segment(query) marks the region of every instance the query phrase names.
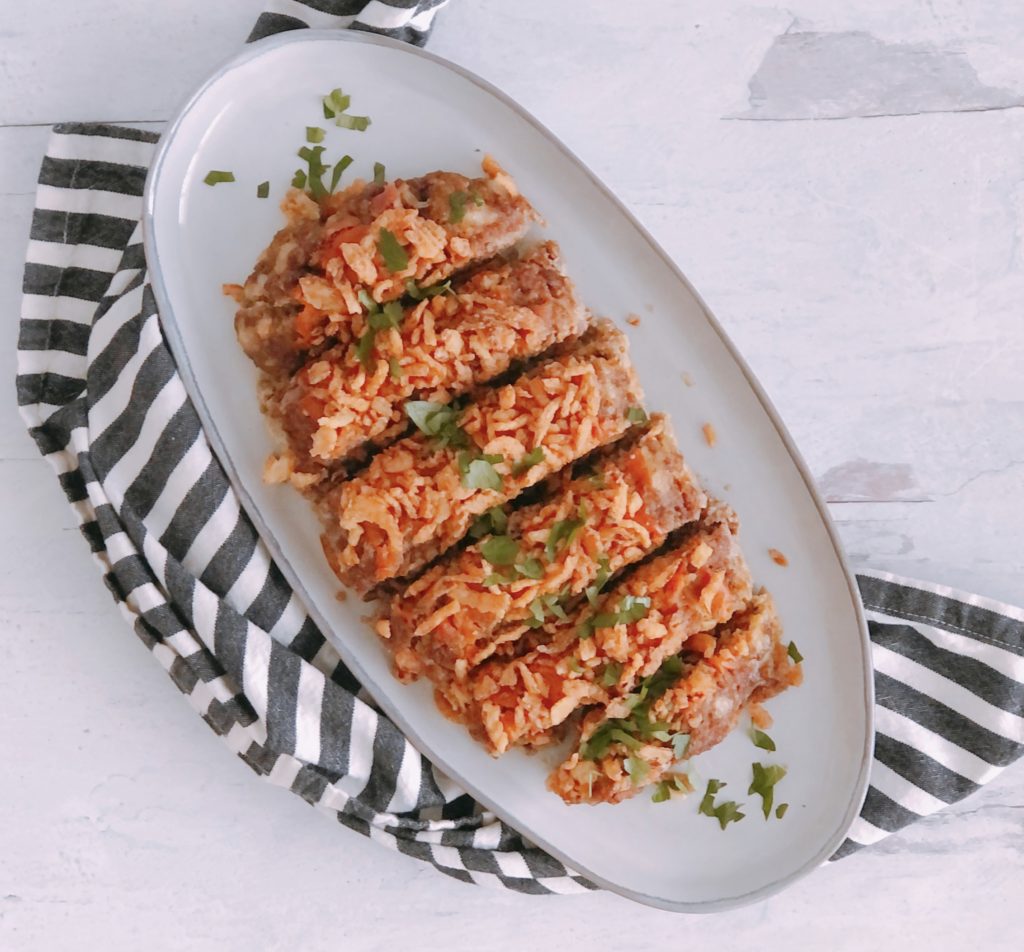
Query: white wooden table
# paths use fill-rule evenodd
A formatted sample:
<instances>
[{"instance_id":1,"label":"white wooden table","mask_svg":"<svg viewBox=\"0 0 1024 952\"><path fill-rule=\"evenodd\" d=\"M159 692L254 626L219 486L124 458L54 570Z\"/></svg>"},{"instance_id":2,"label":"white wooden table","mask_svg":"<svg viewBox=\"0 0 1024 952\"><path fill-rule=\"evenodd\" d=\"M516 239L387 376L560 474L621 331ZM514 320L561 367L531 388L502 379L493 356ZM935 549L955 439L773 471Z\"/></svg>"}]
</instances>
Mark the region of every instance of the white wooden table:
<instances>
[{"instance_id":1,"label":"white wooden table","mask_svg":"<svg viewBox=\"0 0 1024 952\"><path fill-rule=\"evenodd\" d=\"M853 561L1024 603L1024 108L1024 24L1017 0L804 0L796 7L770 1L455 0L439 19L431 48L495 82L544 121L632 206L698 287L759 374L825 489ZM17 4L10 0L0 26L0 289L5 325L0 368L9 388L0 408L0 724L0 949L392 949L675 948L692 943L727 949L1016 949L1024 874L1024 763L961 805L808 879L767 903L711 919L681 919L603 895L539 900L464 886L319 817L296 797L258 781L190 710L117 613L92 564L55 480L24 433L11 399L20 278L38 164L52 122L71 119L160 123L213 66L236 51L258 11L258 2L71 0Z\"/></svg>"}]
</instances>

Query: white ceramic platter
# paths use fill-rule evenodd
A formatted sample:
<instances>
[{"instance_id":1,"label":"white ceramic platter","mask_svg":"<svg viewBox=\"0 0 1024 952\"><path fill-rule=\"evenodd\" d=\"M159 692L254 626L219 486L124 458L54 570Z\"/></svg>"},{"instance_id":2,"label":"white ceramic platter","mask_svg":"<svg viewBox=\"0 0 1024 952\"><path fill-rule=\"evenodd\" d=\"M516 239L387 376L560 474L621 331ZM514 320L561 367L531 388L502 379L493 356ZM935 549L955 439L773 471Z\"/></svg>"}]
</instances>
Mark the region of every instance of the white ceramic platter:
<instances>
[{"instance_id":1,"label":"white ceramic platter","mask_svg":"<svg viewBox=\"0 0 1024 952\"><path fill-rule=\"evenodd\" d=\"M767 896L827 859L857 814L865 791L872 744L870 665L866 629L853 582L829 519L800 458L763 392L686 279L629 213L555 137L493 87L434 55L361 33L299 31L254 44L216 73L188 102L163 139L146 191L145 249L166 335L215 448L280 566L348 665L426 755L511 825L595 882L642 902L685 912L722 909ZM385 162L389 177L410 177L439 167L476 175L483 152L495 154L544 216L587 305L621 323L631 311L642 316L641 326L627 328L649 408L669 412L684 453L710 490L723 496L740 514L743 545L756 578L774 592L787 633L806 656L805 683L770 703L778 754L767 756L739 729L725 743L694 761L696 780L724 779L730 795L749 802L746 819L722 832L714 820L696 813L699 795L655 805L645 794L618 806L566 806L544 787L552 757L512 753L497 761L435 710L427 683L404 687L392 678L385 649L361 619L360 603L336 601L337 585L321 554L316 521L304 501L288 488L263 486L260 473L271 444L255 399L256 373L233 338L233 303L220 292L223 282L241 282L282 220L276 204L301 161L295 155L309 125L327 126L326 159L352 154L352 174L369 176L374 161ZM784 819L766 822L746 790L754 759L783 763L789 771L776 793L791 806ZM351 112L373 117L366 133L340 129L323 120L320 97L338 85L352 96ZM238 181L209 188L202 180L210 169L232 170ZM700 429L709 420L718 432L717 446L707 447ZM257 200L256 184L270 179L272 200ZM771 546L785 553L790 566L780 568L768 555Z\"/></svg>"}]
</instances>

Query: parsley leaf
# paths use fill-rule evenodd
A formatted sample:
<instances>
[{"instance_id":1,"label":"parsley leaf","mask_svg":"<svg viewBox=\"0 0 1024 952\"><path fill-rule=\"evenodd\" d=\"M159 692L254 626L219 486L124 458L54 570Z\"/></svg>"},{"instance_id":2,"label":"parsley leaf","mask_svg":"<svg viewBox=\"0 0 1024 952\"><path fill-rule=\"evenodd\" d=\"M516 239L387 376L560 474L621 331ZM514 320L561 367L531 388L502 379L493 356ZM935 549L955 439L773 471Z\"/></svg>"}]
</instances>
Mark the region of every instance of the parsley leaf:
<instances>
[{"instance_id":1,"label":"parsley leaf","mask_svg":"<svg viewBox=\"0 0 1024 952\"><path fill-rule=\"evenodd\" d=\"M676 733L671 736L671 743L674 757L677 761L683 759L690 743L690 735L683 733Z\"/></svg>"},{"instance_id":2,"label":"parsley leaf","mask_svg":"<svg viewBox=\"0 0 1024 952\"><path fill-rule=\"evenodd\" d=\"M776 745L770 736L766 733L756 728L752 728L752 740L755 746L770 752L776 751Z\"/></svg>"},{"instance_id":3,"label":"parsley leaf","mask_svg":"<svg viewBox=\"0 0 1024 952\"><path fill-rule=\"evenodd\" d=\"M486 454L474 457L467 449L459 452L457 461L464 486L475 489L487 489L499 491L504 487L502 477L495 468L493 464L503 462L503 456L495 454Z\"/></svg>"},{"instance_id":4,"label":"parsley leaf","mask_svg":"<svg viewBox=\"0 0 1024 952\"><path fill-rule=\"evenodd\" d=\"M270 181L264 181L257 186L257 197L263 199L267 198L269 195L270 185Z\"/></svg>"},{"instance_id":5,"label":"parsley leaf","mask_svg":"<svg viewBox=\"0 0 1024 952\"><path fill-rule=\"evenodd\" d=\"M384 186L386 179L386 170L384 164L376 161L373 166L374 173L373 180L374 185L379 186Z\"/></svg>"},{"instance_id":6,"label":"parsley leaf","mask_svg":"<svg viewBox=\"0 0 1024 952\"><path fill-rule=\"evenodd\" d=\"M535 447L518 460L512 467L512 475L518 476L544 461L545 457L544 451L542 447Z\"/></svg>"},{"instance_id":7,"label":"parsley leaf","mask_svg":"<svg viewBox=\"0 0 1024 952\"><path fill-rule=\"evenodd\" d=\"M772 809L775 785L786 776L786 768L776 765L766 765L759 763L752 763L753 778L747 794L758 794L762 800L762 809L766 820L769 816Z\"/></svg>"},{"instance_id":8,"label":"parsley leaf","mask_svg":"<svg viewBox=\"0 0 1024 952\"><path fill-rule=\"evenodd\" d=\"M233 172L221 170L210 170L202 181L209 186L214 186L221 183L228 183L236 181Z\"/></svg>"},{"instance_id":9,"label":"parsley leaf","mask_svg":"<svg viewBox=\"0 0 1024 952\"><path fill-rule=\"evenodd\" d=\"M306 171L299 169L294 174L291 184L292 187L300 189L304 189L306 184Z\"/></svg>"},{"instance_id":10,"label":"parsley leaf","mask_svg":"<svg viewBox=\"0 0 1024 952\"><path fill-rule=\"evenodd\" d=\"M419 301L430 299L439 295L446 294L454 294L452 288L450 279L427 287L421 287L416 284L415 280L411 278L407 278L405 282L406 294L414 300Z\"/></svg>"},{"instance_id":11,"label":"parsley leaf","mask_svg":"<svg viewBox=\"0 0 1024 952\"><path fill-rule=\"evenodd\" d=\"M787 654L795 663L800 664L804 659L803 657L797 648L795 641L791 641L788 645L787 650Z\"/></svg>"},{"instance_id":12,"label":"parsley leaf","mask_svg":"<svg viewBox=\"0 0 1024 952\"><path fill-rule=\"evenodd\" d=\"M625 769L631 780L632 785L637 786L645 779L649 772L649 765L644 761L633 754L626 758Z\"/></svg>"},{"instance_id":13,"label":"parsley leaf","mask_svg":"<svg viewBox=\"0 0 1024 952\"><path fill-rule=\"evenodd\" d=\"M370 118L365 116L356 116L345 114L337 116L335 120L336 125L340 127L356 131L365 131L371 123Z\"/></svg>"},{"instance_id":14,"label":"parsley leaf","mask_svg":"<svg viewBox=\"0 0 1024 952\"><path fill-rule=\"evenodd\" d=\"M609 662L605 667L602 674L601 681L602 685L606 687L611 687L618 683L621 673L621 664L614 662Z\"/></svg>"},{"instance_id":15,"label":"parsley leaf","mask_svg":"<svg viewBox=\"0 0 1024 952\"><path fill-rule=\"evenodd\" d=\"M401 378L404 373L397 357L393 356L388 357L389 370L389 374L392 379L397 380Z\"/></svg>"},{"instance_id":16,"label":"parsley leaf","mask_svg":"<svg viewBox=\"0 0 1024 952\"><path fill-rule=\"evenodd\" d=\"M782 819L787 811L789 806L789 803L782 803L776 808L775 815L777 819Z\"/></svg>"},{"instance_id":17,"label":"parsley leaf","mask_svg":"<svg viewBox=\"0 0 1024 952\"><path fill-rule=\"evenodd\" d=\"M643 425L647 423L649 419L647 414L642 406L630 406L625 412L625 418L632 424Z\"/></svg>"},{"instance_id":18,"label":"parsley leaf","mask_svg":"<svg viewBox=\"0 0 1024 952\"><path fill-rule=\"evenodd\" d=\"M508 516L502 507L496 506L488 510L476 519L469 530L472 537L478 539L490 534L504 534L507 528Z\"/></svg>"},{"instance_id":19,"label":"parsley leaf","mask_svg":"<svg viewBox=\"0 0 1024 952\"><path fill-rule=\"evenodd\" d=\"M406 414L419 430L428 436L435 438L442 447L448 446L461 447L468 445L469 439L457 424L462 410L454 404L445 404L429 401L407 401L404 406Z\"/></svg>"},{"instance_id":20,"label":"parsley leaf","mask_svg":"<svg viewBox=\"0 0 1024 952\"><path fill-rule=\"evenodd\" d=\"M391 231L385 228L381 228L377 240L377 248L384 262L385 266L392 274L404 270L408 265L408 254Z\"/></svg>"},{"instance_id":21,"label":"parsley leaf","mask_svg":"<svg viewBox=\"0 0 1024 952\"><path fill-rule=\"evenodd\" d=\"M708 781L707 789L698 809L698 813L717 819L721 829L725 830L730 822L737 822L745 817L736 801L726 801L716 805L714 801L715 795L727 784L713 779Z\"/></svg>"},{"instance_id":22,"label":"parsley leaf","mask_svg":"<svg viewBox=\"0 0 1024 952\"><path fill-rule=\"evenodd\" d=\"M306 127L306 141L309 143L320 143L323 141L325 134L325 129L318 127Z\"/></svg>"},{"instance_id":23,"label":"parsley leaf","mask_svg":"<svg viewBox=\"0 0 1024 952\"><path fill-rule=\"evenodd\" d=\"M581 506L579 517L574 519L559 520L554 523L549 533L545 548L548 559L553 559L557 550L562 545L569 546L573 540L586 523L586 512Z\"/></svg>"},{"instance_id":24,"label":"parsley leaf","mask_svg":"<svg viewBox=\"0 0 1024 952\"><path fill-rule=\"evenodd\" d=\"M482 555L491 565L500 567L513 565L519 553L519 543L513 538L507 535L491 535L480 546L480 551Z\"/></svg>"},{"instance_id":25,"label":"parsley leaf","mask_svg":"<svg viewBox=\"0 0 1024 952\"><path fill-rule=\"evenodd\" d=\"M336 190L342 175L347 168L352 164L353 160L351 156L346 154L340 158L333 168L330 185L330 190L332 193Z\"/></svg>"},{"instance_id":26,"label":"parsley leaf","mask_svg":"<svg viewBox=\"0 0 1024 952\"><path fill-rule=\"evenodd\" d=\"M464 217L466 201L469 197L467 193L463 191L453 191L449 197L449 223L460 223Z\"/></svg>"},{"instance_id":27,"label":"parsley leaf","mask_svg":"<svg viewBox=\"0 0 1024 952\"><path fill-rule=\"evenodd\" d=\"M544 568L540 561L536 558L530 557L515 567L522 578L523 577L538 580L544 577Z\"/></svg>"}]
</instances>

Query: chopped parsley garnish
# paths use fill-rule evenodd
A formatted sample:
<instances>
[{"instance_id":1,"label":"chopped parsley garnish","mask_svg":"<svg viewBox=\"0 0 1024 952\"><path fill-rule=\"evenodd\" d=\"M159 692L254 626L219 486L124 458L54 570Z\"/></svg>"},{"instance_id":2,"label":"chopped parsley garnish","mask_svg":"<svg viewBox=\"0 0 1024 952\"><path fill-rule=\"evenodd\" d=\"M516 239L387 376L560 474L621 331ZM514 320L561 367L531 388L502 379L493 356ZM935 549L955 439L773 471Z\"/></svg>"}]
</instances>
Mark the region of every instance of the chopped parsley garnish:
<instances>
[{"instance_id":1,"label":"chopped parsley garnish","mask_svg":"<svg viewBox=\"0 0 1024 952\"><path fill-rule=\"evenodd\" d=\"M417 301L428 299L444 294L452 294L451 280L449 279L428 287L421 287L417 285L414 279L408 278L405 282L406 292L408 296Z\"/></svg>"},{"instance_id":2,"label":"chopped parsley garnish","mask_svg":"<svg viewBox=\"0 0 1024 952\"><path fill-rule=\"evenodd\" d=\"M356 354L361 363L368 372L375 368L374 349L376 336L379 331L400 326L404 318L404 312L400 304L396 301L389 302L381 308L364 290L359 291L359 300L367 310L367 329L360 337L356 347ZM393 372L396 365L391 362L397 359L393 357L389 359L389 366ZM401 372L399 367L399 377Z\"/></svg>"},{"instance_id":3,"label":"chopped parsley garnish","mask_svg":"<svg viewBox=\"0 0 1024 952\"><path fill-rule=\"evenodd\" d=\"M344 94L340 88L336 88L322 99L324 118L334 119L337 126L363 132L370 124L370 118L363 116L354 116L346 114L351 102L351 97Z\"/></svg>"},{"instance_id":4,"label":"chopped parsley garnish","mask_svg":"<svg viewBox=\"0 0 1024 952\"><path fill-rule=\"evenodd\" d=\"M754 745L759 748L771 752L777 751L775 743L768 734L754 727L751 734Z\"/></svg>"},{"instance_id":5,"label":"chopped parsley garnish","mask_svg":"<svg viewBox=\"0 0 1024 952\"><path fill-rule=\"evenodd\" d=\"M598 613L585 620L578 633L580 638L590 638L597 629L613 627L619 624L629 624L642 619L648 614L651 603L650 597L626 595L621 601L618 610Z\"/></svg>"},{"instance_id":6,"label":"chopped parsley garnish","mask_svg":"<svg viewBox=\"0 0 1024 952\"><path fill-rule=\"evenodd\" d=\"M690 793L693 789L691 781L685 774L671 774L657 784L651 798L654 803L669 801L674 792L683 793Z\"/></svg>"},{"instance_id":7,"label":"chopped parsley garnish","mask_svg":"<svg viewBox=\"0 0 1024 952\"><path fill-rule=\"evenodd\" d=\"M574 519L559 520L554 523L549 533L545 548L546 553L549 559L554 558L557 549L563 545L568 546L573 540L585 524L587 516L585 508L581 505L578 513L578 517Z\"/></svg>"},{"instance_id":8,"label":"chopped parsley garnish","mask_svg":"<svg viewBox=\"0 0 1024 952\"><path fill-rule=\"evenodd\" d=\"M356 131L365 131L371 123L370 118L365 116L356 116L345 114L341 114L336 117L335 122L337 126Z\"/></svg>"},{"instance_id":9,"label":"chopped parsley garnish","mask_svg":"<svg viewBox=\"0 0 1024 952\"><path fill-rule=\"evenodd\" d=\"M598 600L599 594L610 576L608 556L603 554L599 556L598 563L599 567L593 583L585 589L585 594L587 599L591 606L595 606Z\"/></svg>"},{"instance_id":10,"label":"chopped parsley garnish","mask_svg":"<svg viewBox=\"0 0 1024 952\"><path fill-rule=\"evenodd\" d=\"M347 168L352 164L353 160L351 156L346 154L334 165L331 178L330 191L333 193L337 188L342 175Z\"/></svg>"},{"instance_id":11,"label":"chopped parsley garnish","mask_svg":"<svg viewBox=\"0 0 1024 952\"><path fill-rule=\"evenodd\" d=\"M674 757L677 761L683 759L690 743L690 735L685 733L676 733L671 736L671 741Z\"/></svg>"},{"instance_id":12,"label":"chopped parsley garnish","mask_svg":"<svg viewBox=\"0 0 1024 952\"><path fill-rule=\"evenodd\" d=\"M474 521L469 531L472 538L479 539L490 534L503 534L507 531L508 517L504 509L499 506L495 506L485 512Z\"/></svg>"},{"instance_id":13,"label":"chopped parsley garnish","mask_svg":"<svg viewBox=\"0 0 1024 952\"><path fill-rule=\"evenodd\" d=\"M349 107L351 101L349 96L345 95L341 88L336 88L323 98L323 105L325 118L335 118L337 114L345 112Z\"/></svg>"},{"instance_id":14,"label":"chopped parsley garnish","mask_svg":"<svg viewBox=\"0 0 1024 952\"><path fill-rule=\"evenodd\" d=\"M295 171L291 184L293 188L304 189L306 184L306 172L300 169Z\"/></svg>"},{"instance_id":15,"label":"chopped parsley garnish","mask_svg":"<svg viewBox=\"0 0 1024 952\"><path fill-rule=\"evenodd\" d=\"M776 808L775 815L777 819L782 819L786 813L788 809L789 805L788 803L782 803Z\"/></svg>"},{"instance_id":16,"label":"chopped parsley garnish","mask_svg":"<svg viewBox=\"0 0 1024 952\"><path fill-rule=\"evenodd\" d=\"M769 817L772 809L775 785L786 776L786 768L776 765L766 765L754 762L752 766L753 770L753 778L747 794L758 794L762 800L762 808L765 819Z\"/></svg>"},{"instance_id":17,"label":"chopped parsley garnish","mask_svg":"<svg viewBox=\"0 0 1024 952\"><path fill-rule=\"evenodd\" d=\"M539 596L532 601L529 607L530 617L525 623L531 628L539 628L544 624L548 615L563 621L568 617L561 603L568 597L568 591L564 591L557 594L548 594Z\"/></svg>"},{"instance_id":18,"label":"chopped parsley garnish","mask_svg":"<svg viewBox=\"0 0 1024 952\"><path fill-rule=\"evenodd\" d=\"M627 757L625 764L625 769L630 778L632 785L636 786L644 780L649 772L649 765L641 759L632 754Z\"/></svg>"},{"instance_id":19,"label":"chopped parsley garnish","mask_svg":"<svg viewBox=\"0 0 1024 952\"><path fill-rule=\"evenodd\" d=\"M304 146L297 151L297 155L307 163L307 170L305 176L305 183L311 195L316 199L320 199L326 196L328 192L322 181L322 175L330 167L323 162L324 145Z\"/></svg>"},{"instance_id":20,"label":"chopped parsley garnish","mask_svg":"<svg viewBox=\"0 0 1024 952\"><path fill-rule=\"evenodd\" d=\"M630 406L625 412L625 417L631 424L642 425L646 424L649 419L647 414L641 406Z\"/></svg>"},{"instance_id":21,"label":"chopped parsley garnish","mask_svg":"<svg viewBox=\"0 0 1024 952\"><path fill-rule=\"evenodd\" d=\"M377 186L384 186L386 179L386 170L384 164L379 162L374 162L373 169L373 183Z\"/></svg>"},{"instance_id":22,"label":"chopped parsley garnish","mask_svg":"<svg viewBox=\"0 0 1024 952\"><path fill-rule=\"evenodd\" d=\"M795 663L800 664L804 659L796 646L795 641L790 641L787 647L787 654Z\"/></svg>"},{"instance_id":23,"label":"chopped parsley garnish","mask_svg":"<svg viewBox=\"0 0 1024 952\"><path fill-rule=\"evenodd\" d=\"M221 170L210 170L202 181L209 186L214 186L221 183L229 183L235 181L235 177L233 172Z\"/></svg>"},{"instance_id":24,"label":"chopped parsley garnish","mask_svg":"<svg viewBox=\"0 0 1024 952\"><path fill-rule=\"evenodd\" d=\"M494 464L503 462L504 458L501 454L485 454L474 456L469 450L463 450L458 455L457 462L462 479L462 484L468 488L481 489L502 490L503 480L501 474L497 472Z\"/></svg>"},{"instance_id":25,"label":"chopped parsley garnish","mask_svg":"<svg viewBox=\"0 0 1024 952\"><path fill-rule=\"evenodd\" d=\"M706 791L698 809L698 813L717 819L721 829L725 830L730 822L737 822L745 817L736 801L726 801L716 805L714 801L715 795L727 785L719 780L711 779L708 783Z\"/></svg>"},{"instance_id":26,"label":"chopped parsley garnish","mask_svg":"<svg viewBox=\"0 0 1024 952\"><path fill-rule=\"evenodd\" d=\"M454 404L445 404L429 401L407 401L404 406L406 414L418 429L426 435L432 437L442 446L465 447L468 443L468 438L458 423L462 410Z\"/></svg>"},{"instance_id":27,"label":"chopped parsley garnish","mask_svg":"<svg viewBox=\"0 0 1024 952\"><path fill-rule=\"evenodd\" d=\"M672 744L674 753L678 747L674 738L688 735L670 734L668 724L650 721L650 710L653 703L675 683L682 671L682 661L677 655L666 660L655 673L642 680L639 690L627 698L626 702L630 709L629 718L606 719L580 747L580 756L585 759L597 760L605 756L612 744L619 743L631 750L637 750L644 742L655 741ZM618 681L622 669L617 665L608 664L602 676L602 682L609 687Z\"/></svg>"},{"instance_id":28,"label":"chopped parsley garnish","mask_svg":"<svg viewBox=\"0 0 1024 952\"><path fill-rule=\"evenodd\" d=\"M520 458L512 467L512 475L518 476L544 461L545 457L544 451L542 447L535 447Z\"/></svg>"},{"instance_id":29,"label":"chopped parsley garnish","mask_svg":"<svg viewBox=\"0 0 1024 952\"><path fill-rule=\"evenodd\" d=\"M514 565L519 553L519 543L513 538L506 535L492 535L481 544L480 551L483 556L491 565L499 567Z\"/></svg>"},{"instance_id":30,"label":"chopped parsley garnish","mask_svg":"<svg viewBox=\"0 0 1024 952\"><path fill-rule=\"evenodd\" d=\"M621 665L615 662L609 662L605 667L602 673L601 680L602 685L606 687L610 687L618 683L622 670Z\"/></svg>"},{"instance_id":31,"label":"chopped parsley garnish","mask_svg":"<svg viewBox=\"0 0 1024 952\"><path fill-rule=\"evenodd\" d=\"M408 264L408 254L391 231L385 228L381 228L377 240L377 246L386 267L392 274L404 270Z\"/></svg>"},{"instance_id":32,"label":"chopped parsley garnish","mask_svg":"<svg viewBox=\"0 0 1024 952\"><path fill-rule=\"evenodd\" d=\"M536 580L543 578L544 574L543 566L539 560L531 556L515 567L521 576L529 579Z\"/></svg>"},{"instance_id":33,"label":"chopped parsley garnish","mask_svg":"<svg viewBox=\"0 0 1024 952\"><path fill-rule=\"evenodd\" d=\"M401 378L403 374L403 371L399 362L398 358L394 356L390 356L388 359L389 369L389 374L391 378L396 380Z\"/></svg>"},{"instance_id":34,"label":"chopped parsley garnish","mask_svg":"<svg viewBox=\"0 0 1024 952\"><path fill-rule=\"evenodd\" d=\"M264 181L257 186L256 194L258 198L263 199L267 198L269 195L270 185L269 181Z\"/></svg>"},{"instance_id":35,"label":"chopped parsley garnish","mask_svg":"<svg viewBox=\"0 0 1024 952\"><path fill-rule=\"evenodd\" d=\"M306 127L306 142L315 144L320 143L323 141L325 134L325 129L318 127Z\"/></svg>"},{"instance_id":36,"label":"chopped parsley garnish","mask_svg":"<svg viewBox=\"0 0 1024 952\"><path fill-rule=\"evenodd\" d=\"M452 192L449 197L449 223L460 223L464 217L465 213L466 202L472 200L476 206L480 206L484 204L483 199L478 195L474 193L469 193L460 190Z\"/></svg>"}]
</instances>

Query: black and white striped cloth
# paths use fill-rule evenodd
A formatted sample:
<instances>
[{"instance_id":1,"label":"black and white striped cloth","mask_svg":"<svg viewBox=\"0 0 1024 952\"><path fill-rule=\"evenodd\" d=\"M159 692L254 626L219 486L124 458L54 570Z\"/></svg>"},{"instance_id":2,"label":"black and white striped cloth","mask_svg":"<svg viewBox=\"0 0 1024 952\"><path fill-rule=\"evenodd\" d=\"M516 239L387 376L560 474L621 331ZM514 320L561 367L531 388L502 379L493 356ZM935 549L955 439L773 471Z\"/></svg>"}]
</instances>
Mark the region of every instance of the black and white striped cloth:
<instances>
[{"instance_id":1,"label":"black and white striped cloth","mask_svg":"<svg viewBox=\"0 0 1024 952\"><path fill-rule=\"evenodd\" d=\"M419 754L365 693L311 621L271 560L212 453L165 344L147 279L139 225L144 180L157 136L148 132L94 123L55 126L40 175L25 272L16 387L22 415L41 451L53 466L112 594L136 632L199 714L253 770L336 817L343 824L460 879L533 893L573 893L593 888L584 878L535 847L473 802ZM858 576L873 638L877 694L877 741L868 799L838 857L870 844L970 793L1024 753L1024 611L975 596L879 573ZM254 37L311 24L379 30L422 44L441 1L278 0L258 20Z\"/></svg>"}]
</instances>

